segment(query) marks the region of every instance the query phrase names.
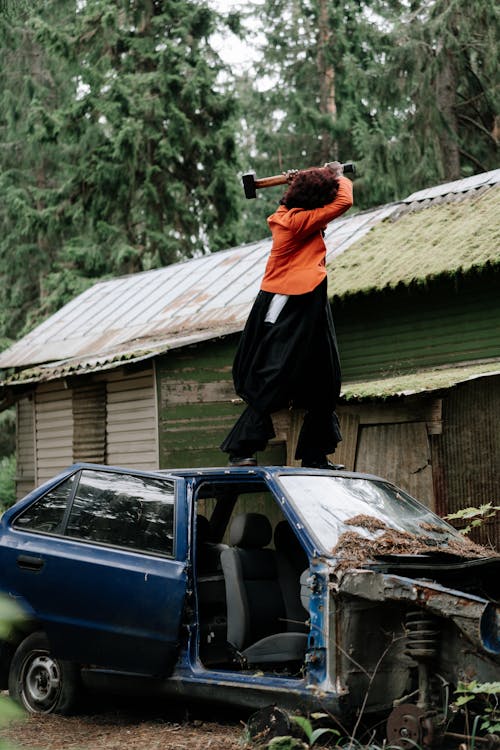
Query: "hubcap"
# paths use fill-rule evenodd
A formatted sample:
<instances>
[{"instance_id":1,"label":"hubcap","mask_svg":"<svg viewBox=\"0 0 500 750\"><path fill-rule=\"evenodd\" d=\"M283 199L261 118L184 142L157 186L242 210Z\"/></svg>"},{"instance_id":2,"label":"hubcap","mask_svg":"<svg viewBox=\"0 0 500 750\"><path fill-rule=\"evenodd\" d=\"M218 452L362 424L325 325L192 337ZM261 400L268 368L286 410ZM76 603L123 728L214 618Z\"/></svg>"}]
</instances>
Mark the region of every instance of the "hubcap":
<instances>
[{"instance_id":1,"label":"hubcap","mask_svg":"<svg viewBox=\"0 0 500 750\"><path fill-rule=\"evenodd\" d=\"M43 712L50 712L57 702L61 688L61 676L58 663L48 654L44 653L30 654L26 661L22 672L21 683L23 701L28 711Z\"/></svg>"}]
</instances>

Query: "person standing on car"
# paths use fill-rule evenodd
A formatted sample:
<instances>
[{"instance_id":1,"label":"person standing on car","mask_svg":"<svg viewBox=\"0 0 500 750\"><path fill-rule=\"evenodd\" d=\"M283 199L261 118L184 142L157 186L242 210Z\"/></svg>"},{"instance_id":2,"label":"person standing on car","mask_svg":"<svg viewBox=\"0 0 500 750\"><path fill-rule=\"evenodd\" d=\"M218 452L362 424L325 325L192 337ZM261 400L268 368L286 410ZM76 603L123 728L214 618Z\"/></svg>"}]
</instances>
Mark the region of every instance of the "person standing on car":
<instances>
[{"instance_id":1,"label":"person standing on car","mask_svg":"<svg viewBox=\"0 0 500 750\"><path fill-rule=\"evenodd\" d=\"M340 392L341 372L333 320L327 296L326 247L323 238L326 225L353 206L352 183L343 175L341 163L335 162L328 166L290 173L288 187L276 212L268 218L273 242L260 290L247 320L233 363L233 379L236 392L248 405L222 444L221 449L229 454L230 465L256 465L255 453L263 450L274 435L271 413L287 407L304 408L306 412L297 445L295 458L302 461L302 466L317 468L334 468L327 459L342 438L335 409Z\"/></svg>"}]
</instances>

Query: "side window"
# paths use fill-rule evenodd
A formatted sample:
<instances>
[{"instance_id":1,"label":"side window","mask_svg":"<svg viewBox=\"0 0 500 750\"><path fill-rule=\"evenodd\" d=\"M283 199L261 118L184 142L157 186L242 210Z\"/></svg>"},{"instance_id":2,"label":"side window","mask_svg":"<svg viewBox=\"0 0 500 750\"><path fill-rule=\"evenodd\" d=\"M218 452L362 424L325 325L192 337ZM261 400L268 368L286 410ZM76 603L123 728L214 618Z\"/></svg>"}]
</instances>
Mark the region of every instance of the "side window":
<instances>
[{"instance_id":1,"label":"side window","mask_svg":"<svg viewBox=\"0 0 500 750\"><path fill-rule=\"evenodd\" d=\"M80 480L74 499L65 534L74 538L171 556L174 550L173 536L175 487L173 481L118 474L110 472L96 472L85 470L81 474Z\"/></svg>"},{"instance_id":2,"label":"side window","mask_svg":"<svg viewBox=\"0 0 500 750\"><path fill-rule=\"evenodd\" d=\"M72 476L58 485L37 501L31 505L22 513L16 518L13 524L14 528L38 532L56 534L62 532L62 524L67 506L72 494L75 479L75 475Z\"/></svg>"}]
</instances>

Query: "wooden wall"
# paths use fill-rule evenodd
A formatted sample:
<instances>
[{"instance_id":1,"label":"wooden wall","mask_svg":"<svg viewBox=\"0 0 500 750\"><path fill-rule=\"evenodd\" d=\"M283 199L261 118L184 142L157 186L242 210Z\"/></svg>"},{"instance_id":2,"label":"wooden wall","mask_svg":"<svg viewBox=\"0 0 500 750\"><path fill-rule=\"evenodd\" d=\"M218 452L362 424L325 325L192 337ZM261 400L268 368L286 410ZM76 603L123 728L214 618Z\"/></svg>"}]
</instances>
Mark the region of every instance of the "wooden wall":
<instances>
[{"instance_id":1,"label":"wooden wall","mask_svg":"<svg viewBox=\"0 0 500 750\"><path fill-rule=\"evenodd\" d=\"M16 407L16 496L18 499L24 496L35 487L36 483L35 460L35 434L34 430L35 410L35 401L33 395L29 395L17 402Z\"/></svg>"},{"instance_id":2,"label":"wooden wall","mask_svg":"<svg viewBox=\"0 0 500 750\"><path fill-rule=\"evenodd\" d=\"M72 391L64 386L61 381L40 384L35 393L35 412L34 431L35 453L35 485L41 484L55 475L65 467L73 463L73 428Z\"/></svg>"},{"instance_id":3,"label":"wooden wall","mask_svg":"<svg viewBox=\"0 0 500 750\"><path fill-rule=\"evenodd\" d=\"M500 376L481 378L460 384L446 393L443 399L443 433L431 437L435 501L437 512L442 515L469 506L477 507L490 502L494 505L500 505ZM495 518L490 519L474 533L474 538L484 544L493 543L500 551L500 513Z\"/></svg>"},{"instance_id":4,"label":"wooden wall","mask_svg":"<svg viewBox=\"0 0 500 750\"><path fill-rule=\"evenodd\" d=\"M457 276L440 279L432 284L373 292L334 302L333 310L337 333L344 379L353 381L413 371L417 368L430 367L500 356L500 336L491 333L500 330L500 271L488 270L483 273L471 274L465 278Z\"/></svg>"},{"instance_id":5,"label":"wooden wall","mask_svg":"<svg viewBox=\"0 0 500 750\"><path fill-rule=\"evenodd\" d=\"M154 365L151 361L139 368L121 368L108 372L39 384L17 404L17 451L16 496L21 498L37 485L49 479L68 466L77 461L118 465L146 470L158 468L157 411Z\"/></svg>"},{"instance_id":6,"label":"wooden wall","mask_svg":"<svg viewBox=\"0 0 500 750\"><path fill-rule=\"evenodd\" d=\"M120 369L104 373L100 377L105 381L107 394L106 403L106 464L147 470L158 468L158 433L155 378L153 365L150 360L143 368L124 371Z\"/></svg>"},{"instance_id":7,"label":"wooden wall","mask_svg":"<svg viewBox=\"0 0 500 750\"><path fill-rule=\"evenodd\" d=\"M237 339L232 338L204 343L174 352L158 359L156 365L157 379L159 431L159 463L161 468L200 466L220 466L227 464L227 455L221 452L219 446L245 406L234 392L231 369ZM286 463L286 448L283 436L279 436L260 458L262 463L281 464Z\"/></svg>"}]
</instances>

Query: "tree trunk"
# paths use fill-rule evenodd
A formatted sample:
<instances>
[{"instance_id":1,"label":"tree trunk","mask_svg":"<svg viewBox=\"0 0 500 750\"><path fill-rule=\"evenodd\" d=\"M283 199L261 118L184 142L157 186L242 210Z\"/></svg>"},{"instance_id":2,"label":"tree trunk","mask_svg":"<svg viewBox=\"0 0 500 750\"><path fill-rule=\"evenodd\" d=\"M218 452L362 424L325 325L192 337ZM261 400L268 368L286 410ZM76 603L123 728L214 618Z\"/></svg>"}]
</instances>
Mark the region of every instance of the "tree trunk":
<instances>
[{"instance_id":1,"label":"tree trunk","mask_svg":"<svg viewBox=\"0 0 500 750\"><path fill-rule=\"evenodd\" d=\"M337 113L335 98L335 69L328 59L328 50L333 47L333 39L329 24L328 11L328 0L318 0L318 49L317 64L319 80L320 112L330 118L333 125L336 121ZM320 153L321 159L325 162L338 158L337 145L334 141L330 130L325 130L321 133L322 139Z\"/></svg>"},{"instance_id":2,"label":"tree trunk","mask_svg":"<svg viewBox=\"0 0 500 750\"><path fill-rule=\"evenodd\" d=\"M439 130L438 135L443 171L443 177L448 180L455 180L460 178L460 156L458 132L458 121L456 107L457 77L452 52L443 49L442 57L442 65L436 77L436 96L437 106L442 118L442 125Z\"/></svg>"}]
</instances>

